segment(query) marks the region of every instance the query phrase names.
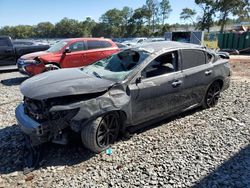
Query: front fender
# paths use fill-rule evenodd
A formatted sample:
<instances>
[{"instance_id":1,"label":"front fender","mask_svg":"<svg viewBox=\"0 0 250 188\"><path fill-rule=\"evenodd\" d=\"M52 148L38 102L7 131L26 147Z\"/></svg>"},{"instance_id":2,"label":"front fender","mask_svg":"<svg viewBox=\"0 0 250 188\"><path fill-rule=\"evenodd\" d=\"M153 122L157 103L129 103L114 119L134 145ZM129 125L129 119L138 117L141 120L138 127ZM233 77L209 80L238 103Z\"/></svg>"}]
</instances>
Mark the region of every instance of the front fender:
<instances>
[{"instance_id":1,"label":"front fender","mask_svg":"<svg viewBox=\"0 0 250 188\"><path fill-rule=\"evenodd\" d=\"M68 110L72 109L79 108L79 110L77 114L71 119L74 121L80 121L84 119L90 119L95 118L104 114L108 112L121 110L127 113L130 100L130 96L127 95L125 91L120 90L119 91L112 90L112 92L108 91L103 95L96 98L91 99L87 100L84 100L66 105L59 105L55 106L50 109L51 112L55 111Z\"/></svg>"}]
</instances>

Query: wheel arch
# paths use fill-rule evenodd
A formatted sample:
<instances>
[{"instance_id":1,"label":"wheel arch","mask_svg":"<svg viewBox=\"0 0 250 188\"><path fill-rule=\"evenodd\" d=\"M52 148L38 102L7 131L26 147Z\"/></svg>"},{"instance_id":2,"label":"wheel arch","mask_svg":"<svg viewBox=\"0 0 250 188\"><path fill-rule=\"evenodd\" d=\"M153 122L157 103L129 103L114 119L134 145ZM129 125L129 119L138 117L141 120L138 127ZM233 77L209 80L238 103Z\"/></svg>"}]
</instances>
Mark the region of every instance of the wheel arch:
<instances>
[{"instance_id":1,"label":"wheel arch","mask_svg":"<svg viewBox=\"0 0 250 188\"><path fill-rule=\"evenodd\" d=\"M127 115L125 111L121 110L111 110L113 111L108 111L104 113L96 115L93 116L87 119L82 119L81 124L81 129L85 126L90 123L96 119L100 117L104 117L106 115L110 113L115 113L119 116L119 120L120 119L122 123L121 127L122 129L125 122L127 119Z\"/></svg>"},{"instance_id":2,"label":"wheel arch","mask_svg":"<svg viewBox=\"0 0 250 188\"><path fill-rule=\"evenodd\" d=\"M60 68L61 68L60 64L56 62L47 62L45 63L44 64L44 65L51 64L58 66Z\"/></svg>"},{"instance_id":3,"label":"wheel arch","mask_svg":"<svg viewBox=\"0 0 250 188\"><path fill-rule=\"evenodd\" d=\"M207 87L206 89L206 93L204 94L206 94L210 86L216 82L218 82L220 86L221 90L223 88L224 84L224 82L222 78L217 78L212 81L211 82Z\"/></svg>"}]
</instances>

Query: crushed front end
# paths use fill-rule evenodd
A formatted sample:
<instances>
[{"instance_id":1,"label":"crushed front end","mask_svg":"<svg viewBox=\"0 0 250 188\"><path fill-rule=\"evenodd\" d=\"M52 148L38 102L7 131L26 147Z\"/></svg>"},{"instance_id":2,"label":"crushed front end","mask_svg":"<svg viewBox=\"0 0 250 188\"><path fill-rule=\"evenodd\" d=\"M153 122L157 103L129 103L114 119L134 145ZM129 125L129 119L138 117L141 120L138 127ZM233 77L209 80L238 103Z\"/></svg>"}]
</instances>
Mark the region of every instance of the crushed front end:
<instances>
[{"instance_id":1,"label":"crushed front end","mask_svg":"<svg viewBox=\"0 0 250 188\"><path fill-rule=\"evenodd\" d=\"M49 141L62 144L66 144L67 140L65 136L65 128L69 127L70 121L74 115L78 112L78 109L65 110L56 112L49 112L52 105L49 101L43 100L40 101L24 97L24 101L17 107L15 112L17 121L23 133L30 138L30 142L32 146L36 146Z\"/></svg>"}]
</instances>

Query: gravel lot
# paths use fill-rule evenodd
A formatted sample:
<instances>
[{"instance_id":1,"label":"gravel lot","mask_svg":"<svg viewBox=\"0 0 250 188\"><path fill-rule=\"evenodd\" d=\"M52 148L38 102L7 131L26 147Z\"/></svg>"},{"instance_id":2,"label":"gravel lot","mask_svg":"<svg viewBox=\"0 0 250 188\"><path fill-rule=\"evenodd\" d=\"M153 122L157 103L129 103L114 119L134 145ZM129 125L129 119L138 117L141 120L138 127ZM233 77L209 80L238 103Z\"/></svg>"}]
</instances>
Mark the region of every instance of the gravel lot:
<instances>
[{"instance_id":1,"label":"gravel lot","mask_svg":"<svg viewBox=\"0 0 250 188\"><path fill-rule=\"evenodd\" d=\"M14 113L14 109L22 99L19 89L19 84L26 78L16 72L0 73L0 187L133 187L137 186L144 187L244 187L250 187L250 86L249 79L242 78L233 80L229 89L222 94L221 100L217 107L205 110L197 109L174 117L158 124L139 131L130 139L126 141L120 141L112 146L113 154L109 156L104 153L95 155L83 148L81 143L72 143L68 146L48 145L46 154L40 168L25 175L22 170L22 163L24 143L23 137L16 124Z\"/></svg>"}]
</instances>

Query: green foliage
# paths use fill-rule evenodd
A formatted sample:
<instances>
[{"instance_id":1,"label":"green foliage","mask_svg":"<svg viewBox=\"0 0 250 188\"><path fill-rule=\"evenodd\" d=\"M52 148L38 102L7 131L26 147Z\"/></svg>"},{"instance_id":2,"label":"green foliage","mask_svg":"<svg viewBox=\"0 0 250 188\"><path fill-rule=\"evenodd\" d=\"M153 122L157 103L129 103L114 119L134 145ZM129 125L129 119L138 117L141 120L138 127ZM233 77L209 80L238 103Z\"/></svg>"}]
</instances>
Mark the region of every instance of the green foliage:
<instances>
[{"instance_id":1,"label":"green foliage","mask_svg":"<svg viewBox=\"0 0 250 188\"><path fill-rule=\"evenodd\" d=\"M0 35L9 35L14 38L30 38L35 37L35 32L33 27L28 25L20 25L16 26L7 26L3 27L0 31Z\"/></svg>"},{"instance_id":2,"label":"green foliage","mask_svg":"<svg viewBox=\"0 0 250 188\"><path fill-rule=\"evenodd\" d=\"M215 0L195 0L195 3L200 6L200 7L202 10L202 15L198 17L198 19L197 28L203 31L206 29L207 29L209 33L210 29L210 26L211 28L214 24L213 17L215 16L216 8L216 4Z\"/></svg>"},{"instance_id":3,"label":"green foliage","mask_svg":"<svg viewBox=\"0 0 250 188\"><path fill-rule=\"evenodd\" d=\"M64 18L62 20L55 25L55 35L59 37L60 38L69 37L82 37L83 35L83 31L84 31L81 23L76 20L72 19Z\"/></svg>"},{"instance_id":4,"label":"green foliage","mask_svg":"<svg viewBox=\"0 0 250 188\"><path fill-rule=\"evenodd\" d=\"M221 28L221 32L223 32L225 24L226 24L227 20L230 15L237 16L242 19L247 18L249 18L250 14L250 4L248 0L216 0L216 3L215 7L218 12L220 21Z\"/></svg>"},{"instance_id":5,"label":"green foliage","mask_svg":"<svg viewBox=\"0 0 250 188\"><path fill-rule=\"evenodd\" d=\"M11 26L7 26L0 28L0 35L8 35L14 38L58 38L81 37L106 37L110 38L115 37L130 37L143 36L147 37L156 36L163 36L166 31L175 30L181 26L189 26L187 25L181 25L177 23L170 25L165 23L167 19L172 11L169 0L145 0L145 4L134 10L126 6L121 9L111 9L107 11L100 17L99 22L96 22L89 17L82 21L66 18L64 18L55 24L48 22L42 22L34 26L25 25ZM214 24L221 25L221 31L223 31L225 23L236 23L242 21L250 21L250 9L249 0L194 0L201 10L201 14L197 16L197 22L196 24L194 18L197 14L195 10L188 8L184 8L180 15L180 19L191 22L200 30L209 30ZM217 16L219 16L219 21L214 21ZM234 16L234 19L230 19L230 16Z\"/></svg>"},{"instance_id":6,"label":"green foliage","mask_svg":"<svg viewBox=\"0 0 250 188\"><path fill-rule=\"evenodd\" d=\"M181 14L180 15L180 19L182 19L186 21L187 20L191 21L194 25L194 21L193 17L198 13L194 10L189 8L183 8Z\"/></svg>"},{"instance_id":7,"label":"green foliage","mask_svg":"<svg viewBox=\"0 0 250 188\"><path fill-rule=\"evenodd\" d=\"M50 38L54 36L55 28L55 27L52 23L48 22L43 22L39 23L36 27L35 25L34 30L35 31L36 37L41 38Z\"/></svg>"},{"instance_id":8,"label":"green foliage","mask_svg":"<svg viewBox=\"0 0 250 188\"><path fill-rule=\"evenodd\" d=\"M160 10L162 17L162 24L163 26L166 19L167 19L172 11L171 6L169 2L169 0L162 0L160 3L160 8L161 12Z\"/></svg>"}]
</instances>

